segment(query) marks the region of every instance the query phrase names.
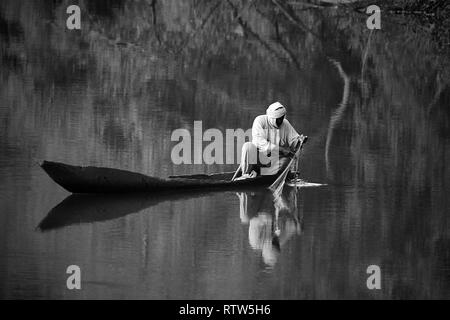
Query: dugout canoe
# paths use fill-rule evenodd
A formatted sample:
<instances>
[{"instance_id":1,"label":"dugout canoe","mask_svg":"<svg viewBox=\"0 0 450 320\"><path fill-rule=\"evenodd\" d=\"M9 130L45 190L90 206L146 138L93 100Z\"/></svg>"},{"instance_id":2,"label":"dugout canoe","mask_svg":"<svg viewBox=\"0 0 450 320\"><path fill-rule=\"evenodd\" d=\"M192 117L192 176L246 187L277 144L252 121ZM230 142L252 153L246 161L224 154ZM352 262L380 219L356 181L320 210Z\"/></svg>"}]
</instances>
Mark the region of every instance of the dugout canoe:
<instances>
[{"instance_id":1,"label":"dugout canoe","mask_svg":"<svg viewBox=\"0 0 450 320\"><path fill-rule=\"evenodd\" d=\"M75 194L100 194L121 193L154 192L182 189L187 190L212 189L231 189L231 190L253 186L268 186L275 181L278 175L264 176L259 176L255 178L235 181L231 181L234 172L230 172L211 174L201 174L169 177L165 179L149 176L139 173L118 169L88 166L84 167L49 161L43 161L40 165L47 174L59 185L68 191Z\"/></svg>"}]
</instances>

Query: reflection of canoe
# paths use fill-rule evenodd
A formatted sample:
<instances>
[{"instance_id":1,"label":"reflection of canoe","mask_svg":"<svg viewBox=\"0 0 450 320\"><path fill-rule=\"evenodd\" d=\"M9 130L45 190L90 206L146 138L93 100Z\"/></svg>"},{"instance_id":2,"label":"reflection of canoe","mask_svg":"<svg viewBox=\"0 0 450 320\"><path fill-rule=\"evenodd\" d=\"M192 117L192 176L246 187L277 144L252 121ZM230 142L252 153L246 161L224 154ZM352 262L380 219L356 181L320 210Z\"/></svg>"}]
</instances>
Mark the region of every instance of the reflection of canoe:
<instances>
[{"instance_id":1,"label":"reflection of canoe","mask_svg":"<svg viewBox=\"0 0 450 320\"><path fill-rule=\"evenodd\" d=\"M157 196L141 193L113 194L73 194L69 196L51 210L47 215L40 223L38 227L41 231L50 230L76 224L106 221L122 217L151 207L167 201L172 201L205 196L206 192L186 190L174 193L166 191L158 192Z\"/></svg>"},{"instance_id":2,"label":"reflection of canoe","mask_svg":"<svg viewBox=\"0 0 450 320\"><path fill-rule=\"evenodd\" d=\"M85 195L77 194L69 196L51 210L47 215L40 223L38 227L42 231L54 229L74 224L86 223L90 222L111 220L117 218L133 213L137 212L160 202L155 198L152 199L141 194L117 195Z\"/></svg>"},{"instance_id":3,"label":"reflection of canoe","mask_svg":"<svg viewBox=\"0 0 450 320\"><path fill-rule=\"evenodd\" d=\"M231 181L234 172L211 174L202 174L172 177L165 179L147 176L142 174L118 169L94 167L85 167L75 166L54 162L45 161L40 165L53 180L68 191L74 193L120 193L143 192L179 189L209 189L213 188L228 189L238 189L242 187L255 186L269 186L277 177L276 175L270 176L260 176L250 179L235 181Z\"/></svg>"},{"instance_id":4,"label":"reflection of canoe","mask_svg":"<svg viewBox=\"0 0 450 320\"><path fill-rule=\"evenodd\" d=\"M52 209L47 215L39 224L38 228L42 231L50 230L77 224L97 222L112 220L132 214L168 201L171 202L185 199L200 198L222 190L217 189L205 190L195 189L193 190L178 190L176 193L169 190L150 193L102 194L74 194L70 195ZM260 188L251 187L239 189L244 192L252 191L252 193L257 192L268 192L266 188Z\"/></svg>"}]
</instances>

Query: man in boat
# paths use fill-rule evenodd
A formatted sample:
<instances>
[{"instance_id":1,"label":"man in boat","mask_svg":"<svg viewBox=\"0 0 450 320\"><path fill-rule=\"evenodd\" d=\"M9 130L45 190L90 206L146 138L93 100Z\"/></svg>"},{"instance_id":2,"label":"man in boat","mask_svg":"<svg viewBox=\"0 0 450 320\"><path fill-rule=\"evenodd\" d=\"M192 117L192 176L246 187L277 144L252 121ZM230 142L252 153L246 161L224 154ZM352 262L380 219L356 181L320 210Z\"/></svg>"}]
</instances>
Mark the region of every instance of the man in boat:
<instances>
[{"instance_id":1,"label":"man in boat","mask_svg":"<svg viewBox=\"0 0 450 320\"><path fill-rule=\"evenodd\" d=\"M258 175L275 175L284 170L294 156L304 137L299 135L286 118L286 109L280 102L275 102L268 107L265 115L260 115L255 118L252 128L252 141L244 143L242 150L240 169L242 176L236 179L240 179L252 178Z\"/></svg>"}]
</instances>

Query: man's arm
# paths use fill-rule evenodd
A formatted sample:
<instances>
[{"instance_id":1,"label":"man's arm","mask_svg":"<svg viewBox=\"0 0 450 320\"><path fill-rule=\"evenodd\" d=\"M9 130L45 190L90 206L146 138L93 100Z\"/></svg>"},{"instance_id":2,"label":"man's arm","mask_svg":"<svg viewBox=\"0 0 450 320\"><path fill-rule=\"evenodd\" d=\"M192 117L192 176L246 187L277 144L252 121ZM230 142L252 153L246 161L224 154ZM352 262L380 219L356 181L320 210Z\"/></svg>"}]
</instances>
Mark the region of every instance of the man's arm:
<instances>
[{"instance_id":1,"label":"man's arm","mask_svg":"<svg viewBox=\"0 0 450 320\"><path fill-rule=\"evenodd\" d=\"M298 147L300 144L302 137L294 128L286 118L284 125L286 125L287 133L287 138L288 144L290 149L295 151Z\"/></svg>"},{"instance_id":2,"label":"man's arm","mask_svg":"<svg viewBox=\"0 0 450 320\"><path fill-rule=\"evenodd\" d=\"M252 128L252 141L258 148L261 152L272 152L277 146L269 141L267 135L267 130L263 128L261 121L258 117L254 120Z\"/></svg>"}]
</instances>

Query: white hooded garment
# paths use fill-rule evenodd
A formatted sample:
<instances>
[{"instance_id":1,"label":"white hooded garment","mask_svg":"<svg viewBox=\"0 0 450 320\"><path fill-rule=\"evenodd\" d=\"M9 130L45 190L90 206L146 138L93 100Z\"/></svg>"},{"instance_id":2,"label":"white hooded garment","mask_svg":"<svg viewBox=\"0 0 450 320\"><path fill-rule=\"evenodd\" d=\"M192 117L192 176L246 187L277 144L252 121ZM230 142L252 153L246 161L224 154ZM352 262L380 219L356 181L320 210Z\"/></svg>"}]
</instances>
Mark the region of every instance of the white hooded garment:
<instances>
[{"instance_id":1,"label":"white hooded garment","mask_svg":"<svg viewBox=\"0 0 450 320\"><path fill-rule=\"evenodd\" d=\"M284 119L282 124L277 128L273 123L272 119L265 115L261 115L256 117L253 123L252 130L252 143L257 147L260 152L270 152L278 146L292 147L297 141L300 136L292 126L287 119Z\"/></svg>"}]
</instances>

